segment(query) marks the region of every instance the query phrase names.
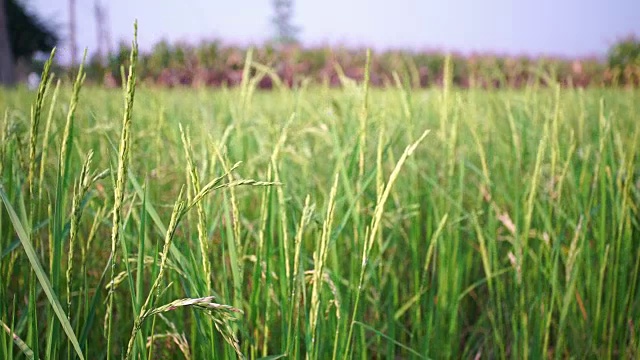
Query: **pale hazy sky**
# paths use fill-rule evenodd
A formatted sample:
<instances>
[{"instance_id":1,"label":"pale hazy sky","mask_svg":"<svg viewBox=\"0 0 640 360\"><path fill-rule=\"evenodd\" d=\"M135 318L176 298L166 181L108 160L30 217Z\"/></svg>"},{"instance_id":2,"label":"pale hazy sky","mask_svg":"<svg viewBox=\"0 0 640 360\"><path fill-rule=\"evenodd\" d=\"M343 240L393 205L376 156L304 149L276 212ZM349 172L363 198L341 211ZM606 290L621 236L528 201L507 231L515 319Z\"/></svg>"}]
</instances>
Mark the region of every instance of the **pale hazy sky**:
<instances>
[{"instance_id":1,"label":"pale hazy sky","mask_svg":"<svg viewBox=\"0 0 640 360\"><path fill-rule=\"evenodd\" d=\"M302 28L300 39L304 45L346 45L371 47L375 49L398 48L419 50L423 49L441 49L468 52L474 51L534 55L586 56L604 54L610 45L622 37L632 34L640 35L640 0L422 0L399 0L393 1L371 0L297 0L295 4L294 23ZM131 39L134 19L139 19L139 44L144 51L163 38L170 40L184 40L195 43L205 39L217 39L242 45L261 43L273 34L271 0L237 0L231 1L197 0L164 1L160 0L101 0L108 6L113 43ZM94 0L77 0L79 49L95 50L97 42L93 12ZM44 17L54 21L61 26L63 36L67 35L67 0L23 0ZM63 43L58 49L65 58L66 47Z\"/></svg>"}]
</instances>

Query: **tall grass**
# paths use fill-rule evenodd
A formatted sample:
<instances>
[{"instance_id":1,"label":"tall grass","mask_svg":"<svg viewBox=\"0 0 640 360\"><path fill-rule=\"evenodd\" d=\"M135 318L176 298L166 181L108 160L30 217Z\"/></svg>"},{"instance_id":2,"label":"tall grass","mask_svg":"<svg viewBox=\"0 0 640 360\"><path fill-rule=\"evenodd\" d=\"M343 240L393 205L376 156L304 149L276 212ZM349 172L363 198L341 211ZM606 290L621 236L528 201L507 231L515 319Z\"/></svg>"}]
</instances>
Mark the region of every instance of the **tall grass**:
<instances>
[{"instance_id":1,"label":"tall grass","mask_svg":"<svg viewBox=\"0 0 640 360\"><path fill-rule=\"evenodd\" d=\"M51 90L52 74L35 95L22 88L1 93L0 159L2 208L0 222L0 358L273 358L600 358L637 358L640 354L640 240L639 91L528 88L523 91L456 90L446 78L442 89L414 91L396 74L397 90L370 89L345 79L341 89L303 85L271 92L255 91L261 76L276 76L263 65L247 59L242 87L229 90L158 90L136 84L136 41L127 67L124 108L121 91L82 87L82 68L73 87L66 83ZM42 133L39 117L48 106L49 113ZM447 77L452 77L452 64L445 60Z\"/></svg>"}]
</instances>

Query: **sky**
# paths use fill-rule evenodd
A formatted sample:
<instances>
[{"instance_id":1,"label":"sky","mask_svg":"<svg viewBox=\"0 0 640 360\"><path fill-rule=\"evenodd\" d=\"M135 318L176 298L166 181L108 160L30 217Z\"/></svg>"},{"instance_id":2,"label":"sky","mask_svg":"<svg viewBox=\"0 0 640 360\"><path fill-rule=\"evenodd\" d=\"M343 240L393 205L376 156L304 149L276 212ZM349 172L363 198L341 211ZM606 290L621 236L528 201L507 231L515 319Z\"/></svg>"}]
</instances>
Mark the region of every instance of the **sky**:
<instances>
[{"instance_id":1,"label":"sky","mask_svg":"<svg viewBox=\"0 0 640 360\"><path fill-rule=\"evenodd\" d=\"M393 1L373 0L295 0L293 23L301 28L299 38L304 46L329 45L341 45L371 48L375 50L395 49L456 51L461 53L490 52L501 54L539 56L544 55L571 57L602 56L612 44L624 37L634 34L640 37L640 0L397 0ZM107 6L113 46L120 40L131 42L134 20L138 19L139 29L138 37L141 50L149 50L159 40L197 42L216 39L239 45L261 44L275 34L270 20L273 14L272 0L241 0L227 1L205 0L101 0ZM94 0L77 0L78 47L80 52L86 47L92 52L98 48L93 9ZM63 37L68 36L68 0L23 0L33 10L44 18L57 24ZM62 43L58 50L62 57L68 57L68 46Z\"/></svg>"}]
</instances>

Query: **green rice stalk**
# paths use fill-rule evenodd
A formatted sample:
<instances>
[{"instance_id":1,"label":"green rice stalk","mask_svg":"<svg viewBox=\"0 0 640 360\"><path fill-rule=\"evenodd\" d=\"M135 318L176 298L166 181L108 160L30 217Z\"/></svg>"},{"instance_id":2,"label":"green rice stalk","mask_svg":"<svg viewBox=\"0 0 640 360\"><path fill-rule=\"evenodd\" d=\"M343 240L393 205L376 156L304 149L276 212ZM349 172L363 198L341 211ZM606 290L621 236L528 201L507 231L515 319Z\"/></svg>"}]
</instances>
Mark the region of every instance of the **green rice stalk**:
<instances>
[{"instance_id":1,"label":"green rice stalk","mask_svg":"<svg viewBox=\"0 0 640 360\"><path fill-rule=\"evenodd\" d=\"M29 203L29 213L27 222L29 241L39 248L39 242L37 238L33 236L33 226L35 222L35 216L36 202L34 194L34 183L36 160L36 153L37 141L41 112L48 87L50 79L49 74L51 64L55 55L55 47L51 53L49 58L45 64L43 72L43 81L40 83L35 102L31 109L31 120L29 148L28 177L27 176ZM29 333L28 340L33 344L35 351L35 356L38 356L37 331L37 309L35 304L36 298L35 290L36 282L35 272L30 272L28 284L29 288Z\"/></svg>"},{"instance_id":2,"label":"green rice stalk","mask_svg":"<svg viewBox=\"0 0 640 360\"><path fill-rule=\"evenodd\" d=\"M102 205L98 210L94 216L93 221L86 239L80 246L81 252L81 269L80 273L83 277L82 287L79 292L84 295L84 314L83 318L88 318L88 309L89 301L88 297L87 268L87 256L90 252L92 247L91 246L101 223L105 219L106 206Z\"/></svg>"},{"instance_id":3,"label":"green rice stalk","mask_svg":"<svg viewBox=\"0 0 640 360\"><path fill-rule=\"evenodd\" d=\"M497 272L493 270L494 265L492 263L488 249L487 242L480 226L478 219L477 214L473 214L472 217L474 227L478 241L482 265L484 271L490 298L495 299L496 298L495 291L494 278ZM501 332L498 326L498 320L493 312L489 312L488 315L492 329L495 335L495 339L498 343L498 347L501 354L504 346L502 342L502 338L498 336Z\"/></svg>"},{"instance_id":4,"label":"green rice stalk","mask_svg":"<svg viewBox=\"0 0 640 360\"><path fill-rule=\"evenodd\" d=\"M68 316L71 316L71 308L72 302L71 291L73 279L74 252L75 246L75 242L78 232L79 222L82 212L81 203L88 191L91 184L91 178L89 172L93 156L93 151L89 151L82 168L80 176L75 188L72 205L72 210L70 222L69 247L66 276L67 304L67 308Z\"/></svg>"},{"instance_id":5,"label":"green rice stalk","mask_svg":"<svg viewBox=\"0 0 640 360\"><path fill-rule=\"evenodd\" d=\"M392 75L397 90L401 93L401 98L400 96L402 107L403 113L408 123L412 120L412 112L409 101L410 95L409 91L404 87L403 88L402 82L397 72L393 70Z\"/></svg>"},{"instance_id":6,"label":"green rice stalk","mask_svg":"<svg viewBox=\"0 0 640 360\"><path fill-rule=\"evenodd\" d=\"M60 286L61 269L63 246L64 221L63 217L65 201L66 200L65 193L67 189L68 169L70 161L71 146L75 115L80 91L85 78L84 69L84 61L86 58L86 49L81 63L74 83L62 139L58 162L56 191L55 198L53 205L53 236L50 245L51 249L50 268L51 281L54 291L61 291ZM58 357L57 351L60 343L56 338L59 332L57 326L53 320L53 314L48 315L52 325L48 327L46 357Z\"/></svg>"},{"instance_id":7,"label":"green rice stalk","mask_svg":"<svg viewBox=\"0 0 640 360\"><path fill-rule=\"evenodd\" d=\"M34 221L33 217L35 208L34 187L34 183L36 160L36 152L38 132L42 109L44 102L44 98L51 80L49 75L51 64L55 55L56 49L54 48L51 53L49 59L45 62L42 75L42 80L39 86L34 107L32 107L31 114L30 142L29 145L29 157L28 178L30 202L30 221ZM40 160L44 163L44 157Z\"/></svg>"},{"instance_id":8,"label":"green rice stalk","mask_svg":"<svg viewBox=\"0 0 640 360\"><path fill-rule=\"evenodd\" d=\"M512 141L513 151L516 161L516 168L520 169L522 162L522 141L518 135L518 131L515 124L515 120L513 112L511 103L508 101L506 101L506 112L509 123L509 127Z\"/></svg>"},{"instance_id":9,"label":"green rice stalk","mask_svg":"<svg viewBox=\"0 0 640 360\"><path fill-rule=\"evenodd\" d=\"M202 190L195 196L190 204L186 204L182 199L184 192L184 186L181 190L173 210L171 218L166 234L160 260L159 272L150 290L137 318L134 323L125 358L128 359L131 355L135 339L142 324L146 318L159 312L168 311L174 309L170 306L163 310L148 310L152 305L152 301L160 296L160 290L159 286L168 261L168 253L170 248L180 219L207 194L214 190L224 188L232 188L236 186L250 185L251 186L269 186L275 184L270 182L262 182L249 179L244 179L232 181L222 184L218 184L223 178L228 176L229 173L214 180L210 183L204 186ZM221 328L214 315L213 319L216 326L226 339L228 335L225 331L229 331L228 324ZM239 348L236 341L233 346L240 356ZM110 291L113 292L115 282L112 281Z\"/></svg>"},{"instance_id":10,"label":"green rice stalk","mask_svg":"<svg viewBox=\"0 0 640 360\"><path fill-rule=\"evenodd\" d=\"M394 313L394 320L397 321L423 296L427 289L428 272L433 258L433 253L438 240L447 222L448 214L445 214L440 221L435 231L431 237L425 258L423 268L421 279L420 291Z\"/></svg>"},{"instance_id":11,"label":"green rice stalk","mask_svg":"<svg viewBox=\"0 0 640 360\"><path fill-rule=\"evenodd\" d=\"M290 323L287 339L287 352L292 358L296 358L293 347L297 342L297 338L300 333L299 328L299 324L300 316L294 316L300 313L300 294L304 294L304 276L303 278L304 269L301 269L300 259L302 244L302 240L306 226L308 225L313 215L315 209L315 205L310 205L310 196L306 195L301 217L296 234L294 242L294 254L293 273L294 279L290 297L293 305L290 310L288 325Z\"/></svg>"},{"instance_id":12,"label":"green rice stalk","mask_svg":"<svg viewBox=\"0 0 640 360\"><path fill-rule=\"evenodd\" d=\"M552 120L550 132L551 152L551 170L550 174L553 179L556 175L556 171L557 163L559 155L559 133L558 129L560 118L561 92L560 84L556 84L555 90L554 105L554 111L552 116Z\"/></svg>"},{"instance_id":13,"label":"green rice stalk","mask_svg":"<svg viewBox=\"0 0 640 360\"><path fill-rule=\"evenodd\" d=\"M365 158L368 122L369 104L368 106L369 87L370 77L371 55L370 49L367 49L363 89L363 93L362 106L359 113L360 126L359 131L359 144L358 167L358 176L356 180L356 194L362 194L364 189L362 187L364 179L365 165ZM362 215L362 197L358 196L356 199L356 205L355 212L358 218ZM360 231L358 223L354 223L355 244L358 244L358 235Z\"/></svg>"},{"instance_id":14,"label":"green rice stalk","mask_svg":"<svg viewBox=\"0 0 640 360\"><path fill-rule=\"evenodd\" d=\"M268 220L271 213L268 209L271 197L271 188L266 188L261 197L260 212L260 227L258 239L258 246L256 252L254 272L254 281L258 281L257 275L260 274L261 279L260 283L264 289L265 294L270 291L270 284L266 272L266 259L268 259L266 251L268 247L264 246L267 242L266 238L270 232L267 230ZM269 317L269 306L271 302L271 297L267 296L265 300L259 298L258 303L252 301L252 307L264 306L263 336L262 351L262 357L267 356L268 352L269 326L270 328ZM267 178L272 179L272 173L273 165L269 164L267 171ZM259 351L259 344L253 345L251 351L254 354ZM253 292L255 297L260 296L255 294L261 294L261 290L257 290ZM258 311L255 311L256 317L258 316Z\"/></svg>"},{"instance_id":15,"label":"green rice stalk","mask_svg":"<svg viewBox=\"0 0 640 360\"><path fill-rule=\"evenodd\" d=\"M209 193L216 190L224 188L231 188L241 186L274 186L281 185L281 183L264 181L259 181L251 179L241 179L221 184L219 184L220 178L227 177L229 173L225 173L224 175L219 178L214 180L203 187L200 193L196 194L193 200L187 207L185 211L189 210L194 206L205 196Z\"/></svg>"},{"instance_id":16,"label":"green rice stalk","mask_svg":"<svg viewBox=\"0 0 640 360\"><path fill-rule=\"evenodd\" d=\"M184 214L185 206L185 202L183 201L184 187L182 187L173 209L170 222L165 236L163 248L160 257L160 261L158 273L140 310L140 313L135 321L129 341L125 358L128 359L131 355L135 339L144 319L151 314L148 314L148 308L152 305L152 301L158 298L160 294L159 289L160 283L164 274L166 264L167 264L168 253L180 219ZM113 284L109 291L113 293Z\"/></svg>"},{"instance_id":17,"label":"green rice stalk","mask_svg":"<svg viewBox=\"0 0 640 360\"><path fill-rule=\"evenodd\" d=\"M352 312L352 319L349 325L349 331L347 337L347 342L343 357L347 359L351 351L350 346L355 322L358 315L358 310L360 299L364 285L364 281L366 269L369 259L371 248L378 234L378 229L380 225L384 210L384 206L389 196L392 187L397 178L402 167L406 161L415 151L418 146L424 139L430 131L426 129L417 141L407 147L398 161L389 177L388 181L380 198L378 198L371 224L368 228L368 237L365 242L363 248L363 253L359 280Z\"/></svg>"},{"instance_id":18,"label":"green rice stalk","mask_svg":"<svg viewBox=\"0 0 640 360\"><path fill-rule=\"evenodd\" d=\"M250 82L250 72L253 55L253 48L249 48L246 54L245 63L243 68L241 84L240 83L241 91L240 96L241 116L240 120L242 121L246 120L246 112L249 100L250 100L250 88L249 90Z\"/></svg>"},{"instance_id":19,"label":"green rice stalk","mask_svg":"<svg viewBox=\"0 0 640 360\"><path fill-rule=\"evenodd\" d=\"M38 182L40 185L38 189L38 198L40 202L42 196L42 192L44 188L43 184L44 172L47 156L49 144L49 137L53 115L55 107L57 103L57 99L60 86L61 82L58 78L52 96L48 114L43 135L43 140L39 173L39 180Z\"/></svg>"},{"instance_id":20,"label":"green rice stalk","mask_svg":"<svg viewBox=\"0 0 640 360\"><path fill-rule=\"evenodd\" d=\"M127 81L124 105L124 112L119 150L117 175L114 193L114 202L112 216L111 245L111 273L110 280L113 282L118 261L117 254L117 246L120 239L121 215L121 209L124 196L130 148L130 131L136 84L136 67L138 55L137 32L137 20L134 24L134 37L130 57L129 75ZM112 324L114 291L112 286L109 291L108 296L108 302L106 315L107 359L111 359Z\"/></svg>"},{"instance_id":21,"label":"green rice stalk","mask_svg":"<svg viewBox=\"0 0 640 360\"><path fill-rule=\"evenodd\" d=\"M579 260L578 256L582 249L580 242L581 238L585 238L581 234L583 223L583 217L581 216L576 227L574 235L570 245L566 260L565 271L565 279L566 287L562 301L562 305L560 311L560 316L558 326L558 337L556 345L557 349L562 350L564 345L565 331L566 321L570 304L575 296L576 282L576 277L577 273L575 269L576 262Z\"/></svg>"},{"instance_id":22,"label":"green rice stalk","mask_svg":"<svg viewBox=\"0 0 640 360\"><path fill-rule=\"evenodd\" d=\"M288 129L297 114L293 113L285 125L271 155L270 162L274 175L274 181L278 183L281 182L277 160L280 154L280 151L286 142ZM280 213L282 234L282 240L285 263L285 272L288 280L290 279L291 273L290 269L291 265L289 257L290 257L289 242L288 236L289 236L287 229L287 211L281 211ZM276 190L280 209L286 209L284 191L282 187L277 187Z\"/></svg>"},{"instance_id":23,"label":"green rice stalk","mask_svg":"<svg viewBox=\"0 0 640 360\"><path fill-rule=\"evenodd\" d=\"M533 217L533 212L539 184L541 176L542 161L546 150L549 133L549 125L547 121L544 126L543 136L539 143L532 177L525 206L525 215L523 229L515 242L515 250L516 280L519 290L520 327L518 336L522 339L518 345L519 352L524 356L528 356L528 345L529 329L528 308L526 304L527 290L526 276L529 271L526 264L529 238L529 233Z\"/></svg>"},{"instance_id":24,"label":"green rice stalk","mask_svg":"<svg viewBox=\"0 0 640 360\"><path fill-rule=\"evenodd\" d=\"M538 146L538 150L531 182L530 185L525 210L525 215L523 231L517 238L515 250L516 250L517 267L524 271L524 252L527 248L527 244L532 220L534 206L538 188L542 163L545 152L548 139L548 124L545 124L543 136ZM517 283L521 285L522 281L521 272L518 272Z\"/></svg>"},{"instance_id":25,"label":"green rice stalk","mask_svg":"<svg viewBox=\"0 0 640 360\"><path fill-rule=\"evenodd\" d=\"M378 144L376 154L376 199L380 198L384 189L384 172L382 163L384 143L384 124L380 128L378 136ZM382 249L382 243L381 228L378 235L379 245Z\"/></svg>"},{"instance_id":26,"label":"green rice stalk","mask_svg":"<svg viewBox=\"0 0 640 360\"><path fill-rule=\"evenodd\" d=\"M316 332L320 302L320 294L322 286L322 278L332 230L335 210L335 200L338 184L339 174L336 172L333 184L330 191L325 219L323 223L321 238L313 255L314 264L310 314L309 315L309 327L310 345L308 354L317 355L318 343L317 345Z\"/></svg>"},{"instance_id":27,"label":"green rice stalk","mask_svg":"<svg viewBox=\"0 0 640 360\"><path fill-rule=\"evenodd\" d=\"M237 307L241 307L242 301L242 290L243 258L244 253L243 246L240 235L240 227L239 212L235 194L235 190L232 185L229 189L229 193L231 206L231 216L233 240L234 249L231 251L233 278L234 299L233 304ZM217 151L218 158L223 167L224 171L226 172L229 184L234 182L234 180L230 169L228 168L226 156L222 155L220 151Z\"/></svg>"},{"instance_id":28,"label":"green rice stalk","mask_svg":"<svg viewBox=\"0 0 640 360\"><path fill-rule=\"evenodd\" d=\"M490 188L491 182L489 171L489 167L483 144L478 133L480 130L474 127L471 127L471 133L473 138L476 145L477 153L480 158L481 165L484 185ZM451 171L454 167L450 167ZM454 175L451 172L450 175Z\"/></svg>"},{"instance_id":29,"label":"green rice stalk","mask_svg":"<svg viewBox=\"0 0 640 360\"><path fill-rule=\"evenodd\" d=\"M70 153L70 146L72 130L74 125L75 114L78 102L80 90L87 75L84 72L84 64L86 57L87 51L85 48L83 59L80 65L76 79L73 86L72 96L70 100L68 113L63 134L63 141L61 145L59 164L60 173L61 173L63 181L66 181L68 172L67 166Z\"/></svg>"},{"instance_id":30,"label":"green rice stalk","mask_svg":"<svg viewBox=\"0 0 640 360\"><path fill-rule=\"evenodd\" d=\"M450 108L449 101L451 90L453 69L452 68L451 58L451 54L447 54L445 58L443 73L443 85L441 102L440 113L440 128L439 130L444 144L447 140L447 130L446 125L448 124L449 116L449 110Z\"/></svg>"},{"instance_id":31,"label":"green rice stalk","mask_svg":"<svg viewBox=\"0 0 640 360\"><path fill-rule=\"evenodd\" d=\"M207 293L211 293L211 281L212 277L211 270L211 265L208 258L209 254L209 246L207 238L205 221L206 215L201 201L196 202L196 207L198 219L197 225L198 239L200 247L202 267L203 270L202 275L205 279L205 284ZM183 129L182 124L179 125L183 147L187 161L187 166L189 170L190 180L195 195L201 192L201 186L196 166L193 161L192 152L193 152L190 139L188 138Z\"/></svg>"},{"instance_id":32,"label":"green rice stalk","mask_svg":"<svg viewBox=\"0 0 640 360\"><path fill-rule=\"evenodd\" d=\"M211 264L209 259L210 253L206 227L206 216L203 204L200 201L196 203L197 217L197 224L198 240L200 247L202 270L200 278L204 278L205 286L205 294L210 294L212 291L212 279ZM181 122L179 125L183 147L187 161L187 167L191 185L194 195L201 191L201 186L197 170L193 160L193 150L190 138L184 131ZM209 322L210 333L213 334L213 324ZM211 341L212 345L212 349L214 348L213 335Z\"/></svg>"}]
</instances>

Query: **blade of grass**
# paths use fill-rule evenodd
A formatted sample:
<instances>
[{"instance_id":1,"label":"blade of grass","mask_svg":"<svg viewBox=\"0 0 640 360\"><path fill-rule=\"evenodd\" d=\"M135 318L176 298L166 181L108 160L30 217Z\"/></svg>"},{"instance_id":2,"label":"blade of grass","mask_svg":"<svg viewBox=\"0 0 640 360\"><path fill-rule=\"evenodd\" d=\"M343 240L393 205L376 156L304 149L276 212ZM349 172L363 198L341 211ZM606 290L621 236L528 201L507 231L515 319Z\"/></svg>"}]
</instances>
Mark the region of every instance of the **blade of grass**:
<instances>
[{"instance_id":1,"label":"blade of grass","mask_svg":"<svg viewBox=\"0 0 640 360\"><path fill-rule=\"evenodd\" d=\"M0 185L0 195L16 232L21 241L33 270L35 272L39 282L47 297L63 329L67 335L80 359L84 359L84 357L75 334L58 298L55 293L43 268L32 245L29 240L29 237L18 217L13 207L10 203L3 186Z\"/></svg>"}]
</instances>

